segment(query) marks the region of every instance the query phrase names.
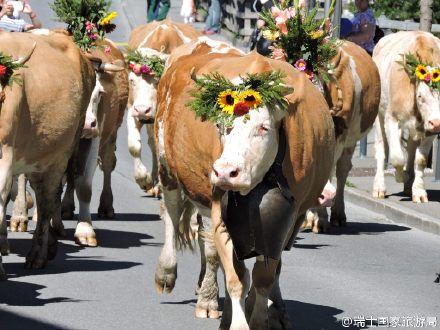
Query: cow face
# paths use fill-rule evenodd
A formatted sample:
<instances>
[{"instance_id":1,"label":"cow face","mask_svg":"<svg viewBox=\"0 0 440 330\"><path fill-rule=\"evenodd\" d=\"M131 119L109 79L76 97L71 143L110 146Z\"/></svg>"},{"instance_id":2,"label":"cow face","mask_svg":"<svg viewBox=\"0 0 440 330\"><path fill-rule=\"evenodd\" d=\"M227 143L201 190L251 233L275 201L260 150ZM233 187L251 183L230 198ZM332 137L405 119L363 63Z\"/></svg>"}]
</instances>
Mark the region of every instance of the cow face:
<instances>
[{"instance_id":1,"label":"cow face","mask_svg":"<svg viewBox=\"0 0 440 330\"><path fill-rule=\"evenodd\" d=\"M96 82L87 108L86 117L82 134L82 138L94 138L99 135L99 131L97 123L97 117L98 107L101 100L102 95L105 91L101 82L101 75L98 71L96 74Z\"/></svg>"},{"instance_id":2,"label":"cow face","mask_svg":"<svg viewBox=\"0 0 440 330\"><path fill-rule=\"evenodd\" d=\"M157 105L157 94L158 78L148 75L140 74L136 74L132 71L129 72L129 80L130 90L133 102L130 110L133 117L138 119L147 123L153 123L155 117ZM145 48L139 49L143 56L149 57L150 56L157 56L163 60L167 60L170 55L161 53L153 49Z\"/></svg>"},{"instance_id":3,"label":"cow face","mask_svg":"<svg viewBox=\"0 0 440 330\"><path fill-rule=\"evenodd\" d=\"M243 117L239 117L234 120L232 128L222 134L223 152L220 158L214 162L211 180L214 185L224 190L229 190L238 191L244 196L257 185L260 183L271 166L274 162L278 149L278 137L280 124L287 112L277 107L269 109L265 106L259 108L251 111L246 121Z\"/></svg>"},{"instance_id":4,"label":"cow face","mask_svg":"<svg viewBox=\"0 0 440 330\"><path fill-rule=\"evenodd\" d=\"M425 131L429 133L434 134L440 133L440 91L431 88L424 82L420 82L417 86L416 93L416 97L417 107L422 117L423 122Z\"/></svg>"}]
</instances>

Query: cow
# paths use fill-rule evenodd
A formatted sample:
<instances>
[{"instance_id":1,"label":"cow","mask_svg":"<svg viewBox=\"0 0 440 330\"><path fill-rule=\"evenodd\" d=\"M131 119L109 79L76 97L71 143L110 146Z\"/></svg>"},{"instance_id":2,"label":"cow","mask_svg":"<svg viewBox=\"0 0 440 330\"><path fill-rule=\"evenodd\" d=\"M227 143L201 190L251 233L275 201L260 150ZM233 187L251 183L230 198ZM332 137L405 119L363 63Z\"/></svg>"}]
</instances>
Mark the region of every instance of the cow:
<instances>
[{"instance_id":1,"label":"cow","mask_svg":"<svg viewBox=\"0 0 440 330\"><path fill-rule=\"evenodd\" d=\"M324 84L324 94L331 110L335 126L336 146L333 175L335 175L337 180L336 191L329 181L324 190L321 199L322 206L307 213L304 228L309 228L316 233L327 230L329 226L326 206L331 206L330 224L337 226L346 226L346 219L344 197L344 190L347 178L352 166L351 160L357 143L363 136L367 134L373 126L378 110L380 99L380 78L377 68L370 55L359 46L349 41L344 41L338 49L338 53L332 60L333 69L330 73L330 81ZM335 192L333 204L328 203L332 196Z\"/></svg>"},{"instance_id":2,"label":"cow","mask_svg":"<svg viewBox=\"0 0 440 330\"><path fill-rule=\"evenodd\" d=\"M50 227L50 220L58 216L60 208L60 183L66 169L68 161L80 137L84 122L86 109L95 83L95 74L92 66L69 37L62 35L50 37L13 33L0 33L0 51L15 58L28 54L35 42L36 46L25 67L17 71L22 83L15 83L10 87L2 86L3 98L0 115L0 140L1 148L0 171L0 245L3 253L8 251L5 211L5 202L11 187L12 176L25 172L35 192L37 206L39 210L39 219L33 238L32 247L26 258L25 267L30 268L43 268L48 260L54 259L56 252L56 239ZM1 266L0 274L3 280L6 275Z\"/></svg>"},{"instance_id":3,"label":"cow","mask_svg":"<svg viewBox=\"0 0 440 330\"><path fill-rule=\"evenodd\" d=\"M159 189L157 185L157 166L156 157L152 157L152 170L149 174L141 159L141 139L140 132L144 124L146 124L148 136L148 143L152 151L155 150L152 124L154 121L157 101L156 101L158 77L152 77L144 75L138 75L130 71L129 76L130 96L127 116L128 144L129 151L134 160L134 177L139 186L149 194L158 197L159 195ZM129 49L137 50L144 56L159 56L164 62L174 50L181 45L189 42L200 35L192 26L184 24L174 23L168 20L157 22L157 21L136 27L131 34L128 45Z\"/></svg>"},{"instance_id":4,"label":"cow","mask_svg":"<svg viewBox=\"0 0 440 330\"><path fill-rule=\"evenodd\" d=\"M373 188L373 196L377 198L385 198L386 190L384 174L386 154L389 154L389 161L395 169L395 180L404 184L404 192L411 196L414 203L425 203L429 201L424 185L423 179L430 149L436 134L440 133L440 91L430 88L426 82L412 79L402 67L403 56L409 53L415 56L420 62L436 67L440 67L440 40L429 33L420 31L401 32L389 35L380 40L373 53L373 58L379 69L381 79L382 93L376 127L375 154L377 165ZM407 139L406 145L402 142Z\"/></svg>"},{"instance_id":5,"label":"cow","mask_svg":"<svg viewBox=\"0 0 440 330\"><path fill-rule=\"evenodd\" d=\"M318 204L318 199L330 174L334 150L334 129L329 109L325 99L304 75L296 71L290 64L266 58L256 53L247 55L231 52L215 52L208 44L201 44L178 59L166 69L158 89L158 106L155 123L155 133L159 166L159 176L163 191L165 232L165 244L160 257L155 279L157 287L173 287L176 276L176 256L174 239L178 240L179 221L189 221L185 214L194 208L201 215L212 219L211 230L205 236L213 240L225 272L227 291L221 329L248 329L243 307L249 276L242 260L238 260L233 251L234 247L220 214L220 201L222 194L218 190L233 190L245 195L260 182L274 161L278 148L278 133L281 126L287 139L282 171L288 182L288 189L295 199L295 210L285 237L294 238L304 218L307 209ZM259 107L257 111L250 111L248 120L236 119L231 130L219 131L213 123L196 118L195 113L188 108L195 86L193 79L208 73L218 72L232 81L239 81L239 77L249 73L271 72L279 70L286 75L284 83L289 91L286 97L288 104L287 112L275 107L269 110L266 106ZM256 297L254 310L250 309L250 327L255 328L267 325L268 293L274 301L274 306L280 307L282 322L286 314L282 311L282 300L277 281L281 266L278 260L259 256L254 267L251 300ZM199 293L205 290L211 294L209 301L202 301L200 294L196 308L196 316L209 316L211 312L216 313L218 288L215 279L204 277ZM283 247L290 244L286 241L282 241ZM212 250L211 260L217 256Z\"/></svg>"}]
</instances>

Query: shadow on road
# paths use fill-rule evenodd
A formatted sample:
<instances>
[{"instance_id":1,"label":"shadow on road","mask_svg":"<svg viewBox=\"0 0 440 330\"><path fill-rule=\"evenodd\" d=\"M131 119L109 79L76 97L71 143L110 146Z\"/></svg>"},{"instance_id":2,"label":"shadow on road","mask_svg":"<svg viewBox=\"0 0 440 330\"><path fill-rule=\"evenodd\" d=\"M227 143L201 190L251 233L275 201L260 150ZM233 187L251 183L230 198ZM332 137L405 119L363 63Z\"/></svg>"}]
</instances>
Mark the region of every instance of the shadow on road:
<instances>
[{"instance_id":1,"label":"shadow on road","mask_svg":"<svg viewBox=\"0 0 440 330\"><path fill-rule=\"evenodd\" d=\"M331 245L325 244L299 244L295 243L293 246L294 248L305 249L319 249L323 247L327 247Z\"/></svg>"},{"instance_id":2,"label":"shadow on road","mask_svg":"<svg viewBox=\"0 0 440 330\"><path fill-rule=\"evenodd\" d=\"M0 329L15 330L31 329L34 330L58 330L68 329L57 325L51 324L43 321L23 316L13 312L5 311L0 309Z\"/></svg>"},{"instance_id":3,"label":"shadow on road","mask_svg":"<svg viewBox=\"0 0 440 330\"><path fill-rule=\"evenodd\" d=\"M115 220L124 222L127 221L138 221L142 222L159 221L161 220L159 215L157 214L134 213L116 213L115 216ZM92 215L91 213L92 220L93 222L98 221L109 221L109 219L101 219L99 218L97 213L93 213ZM75 219L78 219L78 214L75 214Z\"/></svg>"},{"instance_id":4,"label":"shadow on road","mask_svg":"<svg viewBox=\"0 0 440 330\"><path fill-rule=\"evenodd\" d=\"M347 222L346 227L329 227L327 232L322 234L331 235L376 235L381 233L390 232L403 231L407 231L411 230L411 228L404 226L392 224L377 223L373 223L367 222L368 223L354 222ZM311 230L305 230L300 233L311 233Z\"/></svg>"}]
</instances>

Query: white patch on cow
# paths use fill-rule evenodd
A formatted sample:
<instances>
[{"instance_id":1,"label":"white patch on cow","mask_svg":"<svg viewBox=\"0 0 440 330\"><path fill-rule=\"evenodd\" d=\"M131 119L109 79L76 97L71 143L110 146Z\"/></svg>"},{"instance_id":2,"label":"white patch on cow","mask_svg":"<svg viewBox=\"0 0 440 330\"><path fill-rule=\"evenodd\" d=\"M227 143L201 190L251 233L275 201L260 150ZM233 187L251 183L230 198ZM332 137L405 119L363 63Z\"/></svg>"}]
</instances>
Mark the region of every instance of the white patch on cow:
<instances>
[{"instance_id":1,"label":"white patch on cow","mask_svg":"<svg viewBox=\"0 0 440 330\"><path fill-rule=\"evenodd\" d=\"M138 49L142 47L148 43L151 37L155 34L158 29L168 30L168 26L166 24L162 24L158 26L154 29L155 30L150 31L139 45L138 48Z\"/></svg>"},{"instance_id":2,"label":"white patch on cow","mask_svg":"<svg viewBox=\"0 0 440 330\"><path fill-rule=\"evenodd\" d=\"M101 82L101 74L98 72L96 72L96 79L95 86L92 92L87 109L85 121L83 131L83 137L87 138L94 137L98 136L100 129L100 124L97 119L99 115L97 115L99 104L101 100L102 95L105 91Z\"/></svg>"},{"instance_id":3,"label":"white patch on cow","mask_svg":"<svg viewBox=\"0 0 440 330\"><path fill-rule=\"evenodd\" d=\"M159 121L158 124L158 155L160 159L164 159L165 161L165 151L164 132L163 121Z\"/></svg>"},{"instance_id":4,"label":"white patch on cow","mask_svg":"<svg viewBox=\"0 0 440 330\"><path fill-rule=\"evenodd\" d=\"M207 44L212 49L210 53L219 53L224 54L228 53L233 50L244 55L245 53L237 48L236 48L232 46L227 43L220 41L211 39L205 36L203 36L198 38L198 40L195 44L195 46L199 45L203 43Z\"/></svg>"},{"instance_id":5,"label":"white patch on cow","mask_svg":"<svg viewBox=\"0 0 440 330\"><path fill-rule=\"evenodd\" d=\"M43 28L39 28L41 29L34 29L29 31L29 33L35 34L36 35L45 36L49 36L51 32L49 29Z\"/></svg>"},{"instance_id":6,"label":"white patch on cow","mask_svg":"<svg viewBox=\"0 0 440 330\"><path fill-rule=\"evenodd\" d=\"M192 39L186 36L185 35L176 25L173 25L174 28L177 33L183 42L183 43L188 44Z\"/></svg>"}]
</instances>

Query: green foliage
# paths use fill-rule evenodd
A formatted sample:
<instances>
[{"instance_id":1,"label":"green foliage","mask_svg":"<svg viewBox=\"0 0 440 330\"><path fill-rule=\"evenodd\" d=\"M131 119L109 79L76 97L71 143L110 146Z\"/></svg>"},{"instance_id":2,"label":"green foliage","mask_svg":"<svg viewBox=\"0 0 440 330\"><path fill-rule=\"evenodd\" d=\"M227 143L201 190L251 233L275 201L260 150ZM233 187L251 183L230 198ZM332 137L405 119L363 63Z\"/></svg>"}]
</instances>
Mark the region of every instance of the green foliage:
<instances>
[{"instance_id":1,"label":"green foliage","mask_svg":"<svg viewBox=\"0 0 440 330\"><path fill-rule=\"evenodd\" d=\"M412 54L408 53L401 56L403 57L402 61L397 61L403 68L407 73L413 82L424 81L427 85L433 89L440 91L440 67L434 67L432 63L423 63Z\"/></svg>"},{"instance_id":2,"label":"green foliage","mask_svg":"<svg viewBox=\"0 0 440 330\"><path fill-rule=\"evenodd\" d=\"M149 56L151 57L144 56L137 50L127 49L126 57L126 63L130 66L131 70L136 65L142 66L143 65L147 66L152 73L153 71L155 77L159 79L162 75L164 71L165 63L166 62L157 56Z\"/></svg>"},{"instance_id":3,"label":"green foliage","mask_svg":"<svg viewBox=\"0 0 440 330\"><path fill-rule=\"evenodd\" d=\"M307 62L307 66L310 71L314 73L319 73L323 78L327 80L327 73L331 59L337 54L338 41L330 36L332 31L329 18L334 9L335 0L332 1L331 8L329 12L329 16L319 20L315 18L318 11L318 6L308 13L300 7L297 0L287 0L279 4L278 8L283 11L294 11L294 15L286 20L287 33L283 33L282 29L278 25L272 12L268 11L261 14L261 18L265 21L265 26L263 29L263 36L268 35L275 35L272 40L274 48L281 49L284 51L286 61L294 65L298 60L303 59Z\"/></svg>"},{"instance_id":4,"label":"green foliage","mask_svg":"<svg viewBox=\"0 0 440 330\"><path fill-rule=\"evenodd\" d=\"M192 93L193 100L187 105L195 112L196 116L200 118L204 121L207 120L220 125L223 128L231 126L236 117L233 113L229 114L223 111L218 103L219 95L228 90L239 93L246 91L255 91L261 95L262 101L265 105L272 108L278 105L283 109L287 109L287 102L284 97L289 91L289 88L285 87L283 83L284 74L278 70L272 72L268 72L256 74L248 74L245 76L240 76L242 83L236 85L217 72L210 74L203 75L203 77L195 80L197 87Z\"/></svg>"},{"instance_id":5,"label":"green foliage","mask_svg":"<svg viewBox=\"0 0 440 330\"><path fill-rule=\"evenodd\" d=\"M109 13L111 2L104 0L55 0L50 6L55 13L60 21L67 24L67 29L72 35L74 40L82 50L87 51L91 48L96 47L96 41L99 39L103 39L106 33L112 32L116 26L109 21L115 17L116 17L116 13Z\"/></svg>"},{"instance_id":6,"label":"green foliage","mask_svg":"<svg viewBox=\"0 0 440 330\"><path fill-rule=\"evenodd\" d=\"M23 67L26 67L22 64L17 64L13 58L12 57L12 56L7 55L2 52L0 52L0 82L2 86L6 85L11 86L15 82L20 84L21 82L20 78L15 75L15 71Z\"/></svg>"},{"instance_id":7,"label":"green foliage","mask_svg":"<svg viewBox=\"0 0 440 330\"><path fill-rule=\"evenodd\" d=\"M373 9L377 15L383 14L390 19L397 20L409 20L413 19L416 21L420 20L420 0L375 0L372 6ZM440 24L440 1L436 0L433 3L433 24Z\"/></svg>"}]
</instances>

